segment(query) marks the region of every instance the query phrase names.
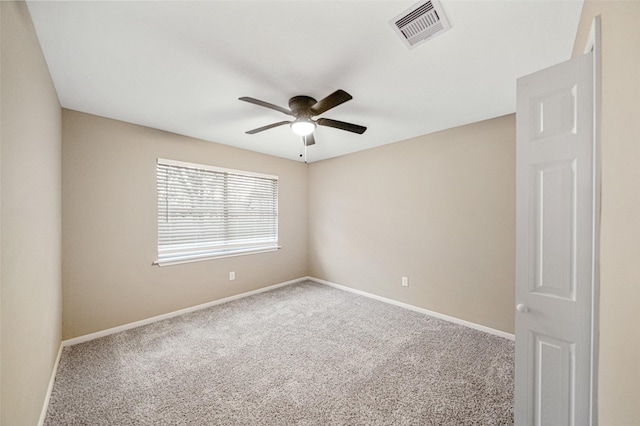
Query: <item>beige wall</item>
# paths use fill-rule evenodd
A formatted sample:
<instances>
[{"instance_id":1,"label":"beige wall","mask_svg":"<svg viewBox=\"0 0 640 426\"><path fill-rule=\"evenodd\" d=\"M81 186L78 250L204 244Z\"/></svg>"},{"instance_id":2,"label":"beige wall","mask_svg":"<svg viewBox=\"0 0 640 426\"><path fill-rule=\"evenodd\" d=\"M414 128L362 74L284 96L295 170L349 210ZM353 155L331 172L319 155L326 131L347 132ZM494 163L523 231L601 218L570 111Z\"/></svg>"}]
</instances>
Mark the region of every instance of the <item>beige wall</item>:
<instances>
[{"instance_id":1,"label":"beige wall","mask_svg":"<svg viewBox=\"0 0 640 426\"><path fill-rule=\"evenodd\" d=\"M602 45L601 159L602 171L601 237L600 254L600 335L598 403L600 425L640 425L640 334L637 322L640 303L640 22L640 1L586 1L576 41L575 55L582 53L594 15L601 15Z\"/></svg>"},{"instance_id":2,"label":"beige wall","mask_svg":"<svg viewBox=\"0 0 640 426\"><path fill-rule=\"evenodd\" d=\"M0 424L10 426L35 425L39 418L61 339L61 109L24 2L2 2L0 4L2 18L1 79L1 197L1 303L1 385L0 398L2 409Z\"/></svg>"},{"instance_id":3,"label":"beige wall","mask_svg":"<svg viewBox=\"0 0 640 426\"><path fill-rule=\"evenodd\" d=\"M510 115L311 164L309 168L309 271L312 276L386 297L510 333L514 333L515 167L515 116ZM410 287L401 287L401 276L409 276Z\"/></svg>"},{"instance_id":4,"label":"beige wall","mask_svg":"<svg viewBox=\"0 0 640 426\"><path fill-rule=\"evenodd\" d=\"M307 272L307 167L301 163L68 110L63 111L63 339L75 337L305 276ZM158 157L271 174L279 176L279 238L282 249L276 252L234 257L165 267L151 266L157 255L157 220L156 161ZM236 271L236 281L229 281L229 271Z\"/></svg>"}]
</instances>

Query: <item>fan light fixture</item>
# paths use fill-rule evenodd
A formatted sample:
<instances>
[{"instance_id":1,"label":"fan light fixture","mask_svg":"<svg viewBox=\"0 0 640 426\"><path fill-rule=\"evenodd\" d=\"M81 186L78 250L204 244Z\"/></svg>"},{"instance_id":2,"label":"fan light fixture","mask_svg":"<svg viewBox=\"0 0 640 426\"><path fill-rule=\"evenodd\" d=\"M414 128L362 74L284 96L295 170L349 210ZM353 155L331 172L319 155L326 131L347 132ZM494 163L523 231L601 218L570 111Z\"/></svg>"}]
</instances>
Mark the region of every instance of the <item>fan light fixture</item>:
<instances>
[{"instance_id":1,"label":"fan light fixture","mask_svg":"<svg viewBox=\"0 0 640 426\"><path fill-rule=\"evenodd\" d=\"M299 120L294 121L290 126L293 132L300 136L306 136L310 134L314 131L316 127L315 123L309 120L301 119L297 119Z\"/></svg>"}]
</instances>

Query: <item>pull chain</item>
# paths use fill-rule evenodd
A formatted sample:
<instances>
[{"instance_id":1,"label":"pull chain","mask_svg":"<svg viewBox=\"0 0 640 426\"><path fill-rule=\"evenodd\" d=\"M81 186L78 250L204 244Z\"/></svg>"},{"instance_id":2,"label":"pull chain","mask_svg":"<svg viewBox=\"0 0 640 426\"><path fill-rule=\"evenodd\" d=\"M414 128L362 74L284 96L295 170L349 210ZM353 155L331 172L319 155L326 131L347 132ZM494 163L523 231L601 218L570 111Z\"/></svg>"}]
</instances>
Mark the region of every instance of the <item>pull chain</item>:
<instances>
[{"instance_id":1,"label":"pull chain","mask_svg":"<svg viewBox=\"0 0 640 426\"><path fill-rule=\"evenodd\" d=\"M307 136L302 136L303 148L303 153L300 154L300 157L303 158L304 163L306 164L307 162Z\"/></svg>"},{"instance_id":2,"label":"pull chain","mask_svg":"<svg viewBox=\"0 0 640 426\"><path fill-rule=\"evenodd\" d=\"M307 137L305 135L304 142L304 163L307 164L307 143L306 139Z\"/></svg>"}]
</instances>

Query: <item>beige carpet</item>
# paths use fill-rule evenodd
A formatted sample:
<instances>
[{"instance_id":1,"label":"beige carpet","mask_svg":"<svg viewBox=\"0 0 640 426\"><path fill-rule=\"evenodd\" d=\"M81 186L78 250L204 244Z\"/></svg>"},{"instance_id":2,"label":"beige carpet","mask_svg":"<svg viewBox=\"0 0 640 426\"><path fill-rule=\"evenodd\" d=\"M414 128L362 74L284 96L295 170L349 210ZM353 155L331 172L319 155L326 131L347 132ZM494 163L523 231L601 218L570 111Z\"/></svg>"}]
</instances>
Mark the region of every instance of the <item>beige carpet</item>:
<instances>
[{"instance_id":1,"label":"beige carpet","mask_svg":"<svg viewBox=\"0 0 640 426\"><path fill-rule=\"evenodd\" d=\"M513 425L513 342L401 308L316 283L307 281L63 349L45 425L477 425Z\"/></svg>"}]
</instances>

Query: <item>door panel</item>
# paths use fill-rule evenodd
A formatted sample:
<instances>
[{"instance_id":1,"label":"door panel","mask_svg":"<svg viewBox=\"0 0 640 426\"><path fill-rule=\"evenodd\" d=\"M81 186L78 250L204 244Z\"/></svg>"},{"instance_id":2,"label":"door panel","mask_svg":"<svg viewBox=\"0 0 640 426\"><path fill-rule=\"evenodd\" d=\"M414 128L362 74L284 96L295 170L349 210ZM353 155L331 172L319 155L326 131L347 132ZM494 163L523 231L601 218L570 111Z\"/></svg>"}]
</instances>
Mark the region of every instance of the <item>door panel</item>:
<instances>
[{"instance_id":1,"label":"door panel","mask_svg":"<svg viewBox=\"0 0 640 426\"><path fill-rule=\"evenodd\" d=\"M531 191L535 198L534 202L530 204L530 214L534 223L534 232L531 252L532 256L531 263L536 266L532 271L530 282L530 290L540 295L553 296L575 300L575 239L576 207L575 203L576 189L576 158L552 163L540 164L531 166L533 175L530 179Z\"/></svg>"},{"instance_id":2,"label":"door panel","mask_svg":"<svg viewBox=\"0 0 640 426\"><path fill-rule=\"evenodd\" d=\"M574 369L573 365L575 346L571 343L538 333L532 333L533 340L532 344L534 361L537 365L535 380L537 384L533 404L537 409L535 413L534 424L539 425L559 425L572 424L571 418L573 410L571 408L575 403L575 392L570 384L574 381L573 376Z\"/></svg>"},{"instance_id":3,"label":"door panel","mask_svg":"<svg viewBox=\"0 0 640 426\"><path fill-rule=\"evenodd\" d=\"M522 78L517 81L516 205L516 373L515 415L516 425L590 425L592 341L592 312L594 268L595 190L593 117L594 113L593 53L588 54Z\"/></svg>"},{"instance_id":4,"label":"door panel","mask_svg":"<svg viewBox=\"0 0 640 426\"><path fill-rule=\"evenodd\" d=\"M577 89L575 84L532 99L533 104L530 112L533 116L531 117L533 126L531 130L533 134L531 140L543 139L554 136L558 136L569 133L575 134L577 130L576 116L577 108Z\"/></svg>"}]
</instances>

